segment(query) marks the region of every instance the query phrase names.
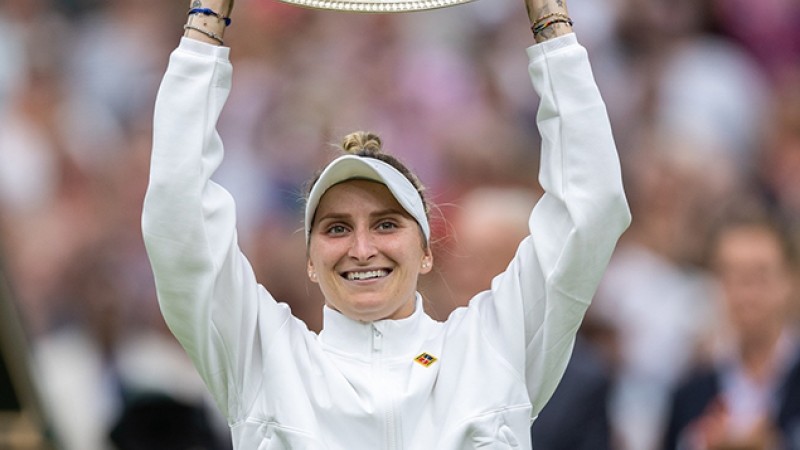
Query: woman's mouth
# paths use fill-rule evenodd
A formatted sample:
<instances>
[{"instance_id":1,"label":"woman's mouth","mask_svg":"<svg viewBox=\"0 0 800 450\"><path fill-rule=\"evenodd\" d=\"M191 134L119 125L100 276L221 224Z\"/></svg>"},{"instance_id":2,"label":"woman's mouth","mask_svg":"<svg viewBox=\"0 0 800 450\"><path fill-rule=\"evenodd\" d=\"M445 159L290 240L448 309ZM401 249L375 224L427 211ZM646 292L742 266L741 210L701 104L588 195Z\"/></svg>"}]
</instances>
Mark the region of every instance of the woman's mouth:
<instances>
[{"instance_id":1,"label":"woman's mouth","mask_svg":"<svg viewBox=\"0 0 800 450\"><path fill-rule=\"evenodd\" d=\"M346 279L350 281L360 281L381 278L388 276L391 271L386 269L375 269L377 270L355 271L350 271L343 274Z\"/></svg>"}]
</instances>

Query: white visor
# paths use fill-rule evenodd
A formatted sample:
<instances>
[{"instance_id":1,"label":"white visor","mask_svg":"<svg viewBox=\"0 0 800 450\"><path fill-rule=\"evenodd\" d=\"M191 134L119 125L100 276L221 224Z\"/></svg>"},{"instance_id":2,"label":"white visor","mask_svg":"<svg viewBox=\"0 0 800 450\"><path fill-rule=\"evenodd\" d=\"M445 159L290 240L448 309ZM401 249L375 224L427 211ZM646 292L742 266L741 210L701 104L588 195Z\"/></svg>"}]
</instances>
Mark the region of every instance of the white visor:
<instances>
[{"instance_id":1,"label":"white visor","mask_svg":"<svg viewBox=\"0 0 800 450\"><path fill-rule=\"evenodd\" d=\"M416 221L421 228L425 237L426 243L430 241L430 228L420 194L410 181L400 172L389 164L374 158L351 155L344 155L332 161L323 171L311 190L306 203L305 212L305 226L306 240L308 244L313 219L320 200L326 191L331 187L339 183L353 179L363 179L382 183L387 187L398 202Z\"/></svg>"}]
</instances>

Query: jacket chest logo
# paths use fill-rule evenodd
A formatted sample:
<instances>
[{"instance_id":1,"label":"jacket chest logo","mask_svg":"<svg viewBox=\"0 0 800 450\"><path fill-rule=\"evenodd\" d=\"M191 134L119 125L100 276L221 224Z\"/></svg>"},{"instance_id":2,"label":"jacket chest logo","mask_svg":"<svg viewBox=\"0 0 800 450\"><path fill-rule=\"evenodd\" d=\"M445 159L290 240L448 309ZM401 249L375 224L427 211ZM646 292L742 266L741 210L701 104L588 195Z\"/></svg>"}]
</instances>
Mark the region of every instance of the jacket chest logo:
<instances>
[{"instance_id":1,"label":"jacket chest logo","mask_svg":"<svg viewBox=\"0 0 800 450\"><path fill-rule=\"evenodd\" d=\"M424 352L414 358L414 361L425 367L428 367L438 360L437 359L437 358L427 353Z\"/></svg>"}]
</instances>

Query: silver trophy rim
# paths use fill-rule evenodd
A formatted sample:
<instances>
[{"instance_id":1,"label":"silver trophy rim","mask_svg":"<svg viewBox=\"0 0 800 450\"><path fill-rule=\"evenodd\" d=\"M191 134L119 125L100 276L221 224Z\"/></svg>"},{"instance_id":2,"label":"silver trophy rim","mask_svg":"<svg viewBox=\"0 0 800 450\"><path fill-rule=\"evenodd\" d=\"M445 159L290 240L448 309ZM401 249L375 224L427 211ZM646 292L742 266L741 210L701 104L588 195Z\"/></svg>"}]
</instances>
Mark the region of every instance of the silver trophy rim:
<instances>
[{"instance_id":1,"label":"silver trophy rim","mask_svg":"<svg viewBox=\"0 0 800 450\"><path fill-rule=\"evenodd\" d=\"M421 11L448 7L468 3L475 0L416 0L386 1L372 0L368 1L350 0L281 0L282 2L307 8L318 9L353 12L374 13L395 13Z\"/></svg>"}]
</instances>

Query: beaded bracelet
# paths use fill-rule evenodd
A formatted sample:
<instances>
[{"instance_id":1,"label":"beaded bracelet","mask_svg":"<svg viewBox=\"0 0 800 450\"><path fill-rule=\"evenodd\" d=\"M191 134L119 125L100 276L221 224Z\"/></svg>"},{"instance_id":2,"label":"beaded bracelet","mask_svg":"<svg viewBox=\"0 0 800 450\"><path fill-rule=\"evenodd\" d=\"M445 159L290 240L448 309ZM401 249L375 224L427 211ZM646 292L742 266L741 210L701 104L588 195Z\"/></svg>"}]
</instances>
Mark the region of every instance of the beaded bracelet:
<instances>
[{"instance_id":1,"label":"beaded bracelet","mask_svg":"<svg viewBox=\"0 0 800 450\"><path fill-rule=\"evenodd\" d=\"M228 17L223 17L218 13L209 8L191 8L186 15L201 14L208 16L214 16L220 20L224 21L226 27L231 24L231 19Z\"/></svg>"},{"instance_id":2,"label":"beaded bracelet","mask_svg":"<svg viewBox=\"0 0 800 450\"><path fill-rule=\"evenodd\" d=\"M543 22L542 19L538 20L531 28L534 35L539 34L547 28L555 24L560 23L564 23L571 26L575 23L568 17L563 15L559 15L559 16L549 20Z\"/></svg>"},{"instance_id":3,"label":"beaded bracelet","mask_svg":"<svg viewBox=\"0 0 800 450\"><path fill-rule=\"evenodd\" d=\"M193 30L203 34L207 36L212 39L216 40L220 45L224 45L224 43L221 36L211 31L207 30L188 24L183 26L184 30Z\"/></svg>"}]
</instances>

